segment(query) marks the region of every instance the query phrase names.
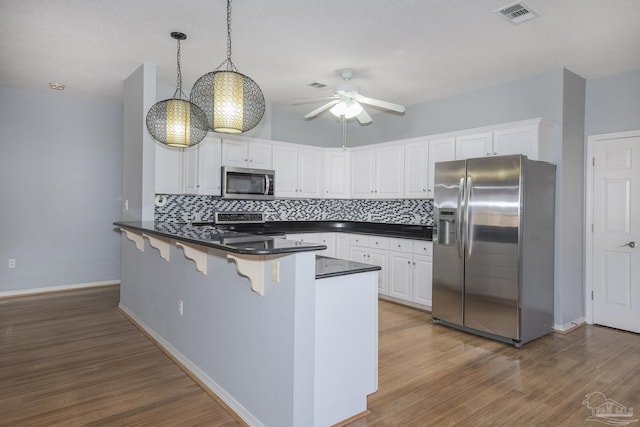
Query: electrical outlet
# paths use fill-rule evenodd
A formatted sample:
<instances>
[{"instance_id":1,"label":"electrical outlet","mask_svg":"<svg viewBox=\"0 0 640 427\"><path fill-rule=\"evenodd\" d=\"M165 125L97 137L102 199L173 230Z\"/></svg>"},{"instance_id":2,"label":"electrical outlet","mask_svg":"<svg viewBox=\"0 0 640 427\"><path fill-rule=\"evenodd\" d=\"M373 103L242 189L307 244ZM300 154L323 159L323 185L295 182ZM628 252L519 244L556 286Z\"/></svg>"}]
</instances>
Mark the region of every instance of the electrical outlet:
<instances>
[{"instance_id":1,"label":"electrical outlet","mask_svg":"<svg viewBox=\"0 0 640 427\"><path fill-rule=\"evenodd\" d=\"M183 316L183 309L184 307L183 300L179 299L178 308L180 316Z\"/></svg>"},{"instance_id":2,"label":"electrical outlet","mask_svg":"<svg viewBox=\"0 0 640 427\"><path fill-rule=\"evenodd\" d=\"M127 211L128 211L129 207L129 202L130 201L126 200L124 202L124 210Z\"/></svg>"},{"instance_id":3,"label":"electrical outlet","mask_svg":"<svg viewBox=\"0 0 640 427\"><path fill-rule=\"evenodd\" d=\"M12 258L8 260L8 268L11 269L16 268L16 259L14 258Z\"/></svg>"}]
</instances>

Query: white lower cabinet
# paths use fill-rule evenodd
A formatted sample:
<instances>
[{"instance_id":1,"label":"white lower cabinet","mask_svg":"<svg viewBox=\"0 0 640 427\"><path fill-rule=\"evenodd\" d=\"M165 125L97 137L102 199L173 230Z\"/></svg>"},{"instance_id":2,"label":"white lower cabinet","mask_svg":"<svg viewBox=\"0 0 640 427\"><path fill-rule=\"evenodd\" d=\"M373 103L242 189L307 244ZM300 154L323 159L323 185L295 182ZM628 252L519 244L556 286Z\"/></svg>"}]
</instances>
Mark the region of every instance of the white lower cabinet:
<instances>
[{"instance_id":1,"label":"white lower cabinet","mask_svg":"<svg viewBox=\"0 0 640 427\"><path fill-rule=\"evenodd\" d=\"M432 269L432 242L426 241L403 239L390 239L389 268L389 296L400 299L431 307Z\"/></svg>"},{"instance_id":2,"label":"white lower cabinet","mask_svg":"<svg viewBox=\"0 0 640 427\"><path fill-rule=\"evenodd\" d=\"M286 234L286 239L310 243L322 244L327 246L327 249L321 251L317 251L316 254L334 258L336 258L336 238L335 233L295 233L291 234Z\"/></svg>"},{"instance_id":3,"label":"white lower cabinet","mask_svg":"<svg viewBox=\"0 0 640 427\"><path fill-rule=\"evenodd\" d=\"M378 274L378 290L379 294L388 295L388 278L389 255L388 246L389 238L383 237L352 234L349 239L350 249L350 260L380 266L382 270Z\"/></svg>"},{"instance_id":4,"label":"white lower cabinet","mask_svg":"<svg viewBox=\"0 0 640 427\"><path fill-rule=\"evenodd\" d=\"M335 258L344 259L380 266L382 270L378 273L378 294L396 299L429 307L432 303L432 241L395 238L358 234L338 233L295 233L286 235L286 239L327 245L327 249L323 251L318 251L317 254Z\"/></svg>"}]
</instances>

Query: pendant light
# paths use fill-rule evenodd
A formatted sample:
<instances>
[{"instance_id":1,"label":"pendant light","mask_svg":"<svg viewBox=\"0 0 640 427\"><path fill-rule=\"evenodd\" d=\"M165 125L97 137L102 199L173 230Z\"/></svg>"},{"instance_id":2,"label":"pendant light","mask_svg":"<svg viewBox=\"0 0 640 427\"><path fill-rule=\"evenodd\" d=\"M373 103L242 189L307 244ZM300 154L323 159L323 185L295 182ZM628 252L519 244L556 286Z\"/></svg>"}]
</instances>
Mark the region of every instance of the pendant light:
<instances>
[{"instance_id":1,"label":"pendant light","mask_svg":"<svg viewBox=\"0 0 640 427\"><path fill-rule=\"evenodd\" d=\"M151 107L146 117L146 125L153 138L164 144L175 147L186 148L197 144L203 140L206 135L208 128L205 114L198 106L187 100L182 90L182 79L180 63L180 42L188 37L183 33L179 32L172 32L171 37L177 41L177 88L172 98L158 102Z\"/></svg>"},{"instance_id":2,"label":"pendant light","mask_svg":"<svg viewBox=\"0 0 640 427\"><path fill-rule=\"evenodd\" d=\"M227 58L215 70L204 75L197 80L192 89L190 97L191 102L199 106L205 113L208 127L216 132L229 133L243 133L255 127L263 117L265 109L265 102L263 94L260 88L251 78L238 72L231 59L231 0L227 0Z\"/></svg>"}]
</instances>

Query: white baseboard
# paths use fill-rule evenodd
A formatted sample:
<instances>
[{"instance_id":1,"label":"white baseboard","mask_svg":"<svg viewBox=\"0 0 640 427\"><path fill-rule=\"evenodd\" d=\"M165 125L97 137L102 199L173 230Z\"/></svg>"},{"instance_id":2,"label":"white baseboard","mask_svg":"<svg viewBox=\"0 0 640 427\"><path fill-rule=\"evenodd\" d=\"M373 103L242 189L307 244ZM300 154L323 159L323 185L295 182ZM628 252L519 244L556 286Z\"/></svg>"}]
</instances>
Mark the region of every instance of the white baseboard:
<instances>
[{"instance_id":1,"label":"white baseboard","mask_svg":"<svg viewBox=\"0 0 640 427\"><path fill-rule=\"evenodd\" d=\"M86 288L90 288L107 286L118 285L120 284L120 280L110 280L108 281L92 282L77 284L53 286L40 288L28 289L24 290L6 291L0 292L0 299L6 298L10 298L33 295L36 294L42 294L56 292L61 292Z\"/></svg>"},{"instance_id":2,"label":"white baseboard","mask_svg":"<svg viewBox=\"0 0 640 427\"><path fill-rule=\"evenodd\" d=\"M243 406L202 370L151 328L142 321L125 306L120 303L118 308L147 334L165 351L177 360L182 366L182 368L186 369L203 384L207 388L221 400L251 427L263 427L264 425L256 418Z\"/></svg>"},{"instance_id":3,"label":"white baseboard","mask_svg":"<svg viewBox=\"0 0 640 427\"><path fill-rule=\"evenodd\" d=\"M585 317L581 317L562 325L558 324L554 324L553 328L555 332L559 332L561 333L570 331L585 324L586 324L586 319Z\"/></svg>"}]
</instances>

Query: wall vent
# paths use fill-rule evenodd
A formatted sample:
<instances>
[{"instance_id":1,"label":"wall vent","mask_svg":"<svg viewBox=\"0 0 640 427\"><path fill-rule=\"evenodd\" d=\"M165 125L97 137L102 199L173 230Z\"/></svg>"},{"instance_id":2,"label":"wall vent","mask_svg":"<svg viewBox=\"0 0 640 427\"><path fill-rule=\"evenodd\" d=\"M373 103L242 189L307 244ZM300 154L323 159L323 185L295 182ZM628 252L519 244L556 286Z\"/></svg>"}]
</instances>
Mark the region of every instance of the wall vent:
<instances>
[{"instance_id":1,"label":"wall vent","mask_svg":"<svg viewBox=\"0 0 640 427\"><path fill-rule=\"evenodd\" d=\"M495 11L497 14L513 24L519 24L526 21L536 18L538 15L529 8L524 6L520 3L514 3L503 7Z\"/></svg>"},{"instance_id":2,"label":"wall vent","mask_svg":"<svg viewBox=\"0 0 640 427\"><path fill-rule=\"evenodd\" d=\"M316 88L323 89L327 87L327 85L322 83L317 82L314 82L309 84L309 86Z\"/></svg>"}]
</instances>

